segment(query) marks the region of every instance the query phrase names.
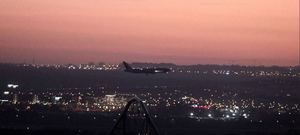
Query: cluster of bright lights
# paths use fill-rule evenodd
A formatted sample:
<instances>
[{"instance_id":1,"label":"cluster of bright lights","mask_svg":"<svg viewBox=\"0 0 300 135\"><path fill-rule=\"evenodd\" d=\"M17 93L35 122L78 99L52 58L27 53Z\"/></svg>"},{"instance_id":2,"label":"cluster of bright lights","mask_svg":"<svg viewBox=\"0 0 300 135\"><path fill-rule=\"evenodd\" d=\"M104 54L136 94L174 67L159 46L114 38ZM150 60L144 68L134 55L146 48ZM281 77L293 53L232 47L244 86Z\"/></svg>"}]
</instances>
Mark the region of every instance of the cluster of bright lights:
<instances>
[{"instance_id":1,"label":"cluster of bright lights","mask_svg":"<svg viewBox=\"0 0 300 135\"><path fill-rule=\"evenodd\" d=\"M12 84L8 84L7 87L10 88L14 88L14 89L20 86L18 85Z\"/></svg>"},{"instance_id":2,"label":"cluster of bright lights","mask_svg":"<svg viewBox=\"0 0 300 135\"><path fill-rule=\"evenodd\" d=\"M3 94L5 95L9 95L10 92L8 91L4 91Z\"/></svg>"}]
</instances>

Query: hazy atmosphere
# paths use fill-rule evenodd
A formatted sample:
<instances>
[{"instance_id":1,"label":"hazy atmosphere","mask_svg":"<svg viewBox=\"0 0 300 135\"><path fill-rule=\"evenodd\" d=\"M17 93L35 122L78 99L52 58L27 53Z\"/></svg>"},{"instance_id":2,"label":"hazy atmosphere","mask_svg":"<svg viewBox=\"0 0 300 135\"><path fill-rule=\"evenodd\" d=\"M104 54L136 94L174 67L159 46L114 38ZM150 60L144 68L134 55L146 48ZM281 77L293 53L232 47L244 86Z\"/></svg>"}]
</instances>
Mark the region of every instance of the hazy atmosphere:
<instances>
[{"instance_id":1,"label":"hazy atmosphere","mask_svg":"<svg viewBox=\"0 0 300 135\"><path fill-rule=\"evenodd\" d=\"M61 0L57 1L49 0L28 0L24 1L16 0L0 0L0 62L18 63L23 62L32 63L34 59L36 63L62 63L85 63L91 61L97 62L102 61L112 63L118 63L124 60L150 62L164 62L180 64L231 64L254 65L276 65L291 66L298 64L299 29L299 0L162 0L111 0L107 1L101 0Z\"/></svg>"},{"instance_id":2,"label":"hazy atmosphere","mask_svg":"<svg viewBox=\"0 0 300 135\"><path fill-rule=\"evenodd\" d=\"M200 135L300 135L300 83L299 0L0 0L0 135Z\"/></svg>"}]
</instances>

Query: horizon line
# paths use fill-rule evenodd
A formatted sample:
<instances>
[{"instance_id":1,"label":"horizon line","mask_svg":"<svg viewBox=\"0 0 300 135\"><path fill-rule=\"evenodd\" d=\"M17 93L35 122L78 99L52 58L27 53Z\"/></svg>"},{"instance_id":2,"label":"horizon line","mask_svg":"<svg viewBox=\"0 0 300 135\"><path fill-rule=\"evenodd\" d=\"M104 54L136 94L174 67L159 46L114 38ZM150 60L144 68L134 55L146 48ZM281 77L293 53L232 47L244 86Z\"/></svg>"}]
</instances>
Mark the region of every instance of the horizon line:
<instances>
[{"instance_id":1,"label":"horizon line","mask_svg":"<svg viewBox=\"0 0 300 135\"><path fill-rule=\"evenodd\" d=\"M276 64L271 65L267 65L259 64L255 65L241 64L225 64L227 63L219 64L207 64L209 63L203 64L200 63L196 64L180 64L164 62L130 62L130 64L172 64L176 66L189 66L204 65L210 66L208 65L225 66L238 66L255 67L299 67L300 65L300 64L296 65L274 65ZM15 65L22 64L39 65L69 65L67 64L76 65L85 64L94 63L96 65L100 63L106 64L117 65L121 65L122 62L117 63L101 62L90 62L74 64L75 63L67 63L61 64L55 63L57 64L41 63L35 63L29 62L31 63L23 62L0 62L0 64L11 64Z\"/></svg>"}]
</instances>

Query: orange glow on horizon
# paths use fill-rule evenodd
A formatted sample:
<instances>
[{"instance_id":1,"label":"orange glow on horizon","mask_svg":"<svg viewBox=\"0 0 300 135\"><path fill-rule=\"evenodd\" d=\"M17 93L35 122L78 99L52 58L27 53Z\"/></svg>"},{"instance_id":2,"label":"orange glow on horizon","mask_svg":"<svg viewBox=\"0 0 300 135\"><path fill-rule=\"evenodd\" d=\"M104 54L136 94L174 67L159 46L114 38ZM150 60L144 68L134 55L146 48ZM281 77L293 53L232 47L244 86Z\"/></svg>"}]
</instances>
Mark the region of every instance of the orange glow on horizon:
<instances>
[{"instance_id":1,"label":"orange glow on horizon","mask_svg":"<svg viewBox=\"0 0 300 135\"><path fill-rule=\"evenodd\" d=\"M12 0L2 0L0 4L0 62L30 62L34 57L38 63L85 63L91 61L97 62L101 61L113 63L117 63L124 60L131 61L156 62L164 62L182 64L232 64L255 65L280 65L289 66L298 64L299 30L299 0L166 0L162 1L156 0L143 0L139 1L131 0L112 0L108 1L100 0L62 0L58 1L48 0L28 0L24 1Z\"/></svg>"}]
</instances>

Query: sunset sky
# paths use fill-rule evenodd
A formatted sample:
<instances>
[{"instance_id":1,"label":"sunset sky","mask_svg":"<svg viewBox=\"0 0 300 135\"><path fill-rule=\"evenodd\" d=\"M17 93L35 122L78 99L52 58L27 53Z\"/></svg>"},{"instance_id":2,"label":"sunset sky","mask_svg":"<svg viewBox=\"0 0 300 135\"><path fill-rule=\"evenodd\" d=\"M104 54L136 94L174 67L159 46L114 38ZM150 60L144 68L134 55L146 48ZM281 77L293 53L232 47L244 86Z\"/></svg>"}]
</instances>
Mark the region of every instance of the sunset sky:
<instances>
[{"instance_id":1,"label":"sunset sky","mask_svg":"<svg viewBox=\"0 0 300 135\"><path fill-rule=\"evenodd\" d=\"M289 66L298 64L299 30L299 0L0 0L0 63L10 62L15 63L24 62L31 63L34 58L36 63L53 64L99 62L118 63L124 60L131 62L163 62L179 64L231 64L254 65L278 65Z\"/></svg>"}]
</instances>

